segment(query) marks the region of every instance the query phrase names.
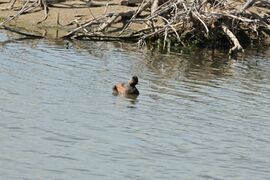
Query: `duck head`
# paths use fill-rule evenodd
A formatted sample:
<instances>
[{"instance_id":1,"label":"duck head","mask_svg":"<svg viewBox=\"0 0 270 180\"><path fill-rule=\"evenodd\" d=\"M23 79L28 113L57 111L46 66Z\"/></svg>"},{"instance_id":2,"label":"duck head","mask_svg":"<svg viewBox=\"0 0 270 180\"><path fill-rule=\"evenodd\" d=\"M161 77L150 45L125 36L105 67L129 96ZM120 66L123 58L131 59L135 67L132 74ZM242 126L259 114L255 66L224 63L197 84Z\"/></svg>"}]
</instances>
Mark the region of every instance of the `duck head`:
<instances>
[{"instance_id":1,"label":"duck head","mask_svg":"<svg viewBox=\"0 0 270 180\"><path fill-rule=\"evenodd\" d=\"M133 87L135 87L138 83L138 77L137 76L133 76L129 81L129 85Z\"/></svg>"}]
</instances>

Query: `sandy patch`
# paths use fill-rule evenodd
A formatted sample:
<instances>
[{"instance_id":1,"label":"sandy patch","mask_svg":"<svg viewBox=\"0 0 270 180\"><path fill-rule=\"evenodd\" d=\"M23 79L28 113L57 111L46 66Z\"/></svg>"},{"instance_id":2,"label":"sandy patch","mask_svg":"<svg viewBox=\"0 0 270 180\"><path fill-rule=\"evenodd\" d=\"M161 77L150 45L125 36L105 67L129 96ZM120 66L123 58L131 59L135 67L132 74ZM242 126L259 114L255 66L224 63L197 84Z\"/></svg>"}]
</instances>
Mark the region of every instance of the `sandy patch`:
<instances>
[{"instance_id":1,"label":"sandy patch","mask_svg":"<svg viewBox=\"0 0 270 180\"><path fill-rule=\"evenodd\" d=\"M23 29L29 32L42 35L41 34L45 35L50 38L55 38L60 37L64 35L69 31L75 28L75 25L65 26L80 16L83 20L93 19L93 16L97 17L103 14L107 6L95 7L87 7L87 3L80 1L65 1L67 2L58 3L54 4L55 7L50 7L49 11L49 15L47 20L39 24L37 23L44 18L44 12L41 8L37 8L35 12L33 12L21 15L8 24L13 25L17 28ZM113 0L108 2L118 5L111 5L107 7L107 12L121 12L137 8L136 7L120 6L120 0ZM19 1L21 2L16 3L13 10L0 10L0 22L7 18L17 13L20 8L21 8L24 1ZM9 3L2 1L0 1L0 8L8 7ZM97 2L106 4L106 1L95 0ZM59 21L61 25L57 25L57 20L59 14ZM68 7L69 5L73 5L77 7Z\"/></svg>"}]
</instances>

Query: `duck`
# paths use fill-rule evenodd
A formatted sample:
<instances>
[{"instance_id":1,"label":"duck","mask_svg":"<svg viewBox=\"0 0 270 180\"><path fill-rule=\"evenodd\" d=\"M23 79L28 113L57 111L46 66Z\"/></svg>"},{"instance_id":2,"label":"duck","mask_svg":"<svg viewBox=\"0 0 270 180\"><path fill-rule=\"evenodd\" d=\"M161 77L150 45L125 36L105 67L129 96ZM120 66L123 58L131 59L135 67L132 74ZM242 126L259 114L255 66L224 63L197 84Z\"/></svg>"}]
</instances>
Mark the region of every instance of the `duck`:
<instances>
[{"instance_id":1,"label":"duck","mask_svg":"<svg viewBox=\"0 0 270 180\"><path fill-rule=\"evenodd\" d=\"M138 78L137 76L133 76L128 82L128 84L123 83L119 83L113 86L113 94L117 95L130 96L137 97L139 94L139 92L137 88L136 87L137 83L138 85Z\"/></svg>"}]
</instances>

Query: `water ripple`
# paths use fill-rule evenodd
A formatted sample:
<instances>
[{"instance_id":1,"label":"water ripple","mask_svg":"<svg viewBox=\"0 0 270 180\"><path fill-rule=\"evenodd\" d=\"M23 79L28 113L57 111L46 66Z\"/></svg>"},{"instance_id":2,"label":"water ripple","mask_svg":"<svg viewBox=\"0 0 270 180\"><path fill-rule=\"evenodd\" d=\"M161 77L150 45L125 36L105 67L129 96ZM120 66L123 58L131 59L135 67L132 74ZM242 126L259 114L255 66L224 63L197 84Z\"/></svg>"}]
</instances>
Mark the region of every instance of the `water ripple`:
<instances>
[{"instance_id":1,"label":"water ripple","mask_svg":"<svg viewBox=\"0 0 270 180\"><path fill-rule=\"evenodd\" d=\"M270 175L267 168L270 161L270 127L269 114L270 102L269 79L270 60L263 55L246 57L243 61L232 61L219 54L209 60L209 55L198 52L191 54L163 54L156 52L135 51L131 44L120 47L120 43L84 42L73 42L70 49L65 49L63 42L49 42L42 39L7 43L1 49L0 60L0 123L1 137L0 164L5 164L0 169L2 179L145 179L250 179L267 179ZM126 82L134 74L138 75L140 96L135 100L112 95L111 88L116 82Z\"/></svg>"}]
</instances>

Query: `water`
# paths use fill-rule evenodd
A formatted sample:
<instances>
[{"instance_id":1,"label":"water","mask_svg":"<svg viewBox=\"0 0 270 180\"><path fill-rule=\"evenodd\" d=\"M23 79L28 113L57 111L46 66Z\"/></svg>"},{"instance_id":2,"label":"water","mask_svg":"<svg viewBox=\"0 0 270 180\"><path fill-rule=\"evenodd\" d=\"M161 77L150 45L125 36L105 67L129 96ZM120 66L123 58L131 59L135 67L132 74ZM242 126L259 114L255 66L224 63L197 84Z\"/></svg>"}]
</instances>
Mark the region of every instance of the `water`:
<instances>
[{"instance_id":1,"label":"water","mask_svg":"<svg viewBox=\"0 0 270 180\"><path fill-rule=\"evenodd\" d=\"M270 49L263 52L253 52L237 61L228 60L226 56L218 53L213 57L204 52L175 54L161 54L156 51L139 50L127 44L96 42L73 42L68 50L65 42L52 42L45 40L12 40L5 34L0 35L0 179L140 179L269 179L270 172ZM138 75L140 95L136 100L112 95L112 87L115 83L127 81L133 75Z\"/></svg>"}]
</instances>

